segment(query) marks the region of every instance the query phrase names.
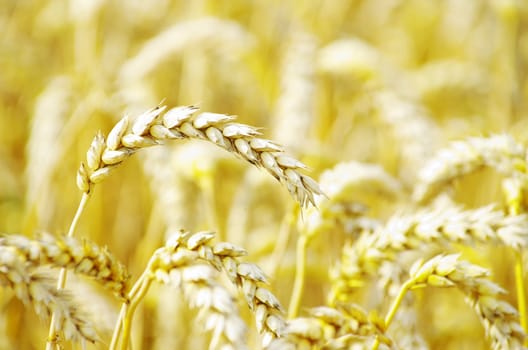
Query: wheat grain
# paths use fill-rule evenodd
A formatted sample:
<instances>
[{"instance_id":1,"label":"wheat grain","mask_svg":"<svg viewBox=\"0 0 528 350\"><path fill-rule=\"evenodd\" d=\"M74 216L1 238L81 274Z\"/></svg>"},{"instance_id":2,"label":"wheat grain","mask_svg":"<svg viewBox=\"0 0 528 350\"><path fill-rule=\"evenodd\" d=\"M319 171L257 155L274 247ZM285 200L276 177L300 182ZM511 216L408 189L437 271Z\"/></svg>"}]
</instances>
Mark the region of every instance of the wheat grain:
<instances>
[{"instance_id":1,"label":"wheat grain","mask_svg":"<svg viewBox=\"0 0 528 350\"><path fill-rule=\"evenodd\" d=\"M194 116L198 108L191 106L173 108L162 115L166 106L159 106L142 114L130 125L128 116L121 119L110 132L106 141L101 134L96 135L87 153L86 164L82 163L77 174L77 184L81 191L88 193L93 185L104 180L114 168L139 149L159 144L165 139L182 139L186 138L206 140L238 155L248 162L265 169L278 180L285 185L294 198L303 206L309 203L314 204L314 196L322 193L317 183L308 176L300 174L297 170L307 168L304 164L291 157L284 155L282 148L271 141L257 137L261 133L256 129L247 125L232 122L233 117L225 115L205 112Z\"/></svg>"},{"instance_id":2,"label":"wheat grain","mask_svg":"<svg viewBox=\"0 0 528 350\"><path fill-rule=\"evenodd\" d=\"M50 265L57 267L73 269L76 273L91 277L120 297L124 297L127 287L127 283L129 276L124 266L118 262L116 258L105 249L101 248L94 243L85 239L81 240L71 237L53 237L52 235L43 233L40 238L36 240L32 240L20 235L6 235L0 239L0 247L10 247L16 249L18 254L24 257L25 262L35 267L37 266Z\"/></svg>"},{"instance_id":3,"label":"wheat grain","mask_svg":"<svg viewBox=\"0 0 528 350\"><path fill-rule=\"evenodd\" d=\"M419 174L419 181L413 195L416 201L424 201L438 193L441 187L451 182L459 177L475 171L483 167L490 167L507 177L519 177L525 184L528 179L526 172L526 151L524 147L516 142L511 136L504 134L487 137L472 137L462 141L456 141L438 152L422 169Z\"/></svg>"},{"instance_id":4,"label":"wheat grain","mask_svg":"<svg viewBox=\"0 0 528 350\"><path fill-rule=\"evenodd\" d=\"M8 286L14 290L16 296L26 304L32 304L38 315L48 317L55 312L58 324L66 339L71 339L77 341L84 339L90 342L94 342L98 340L97 334L91 324L73 301L70 294L64 291L56 290L52 279L42 274L35 273L30 269L25 255L21 254L15 247L5 246L0 246L0 285L4 286Z\"/></svg>"}]
</instances>

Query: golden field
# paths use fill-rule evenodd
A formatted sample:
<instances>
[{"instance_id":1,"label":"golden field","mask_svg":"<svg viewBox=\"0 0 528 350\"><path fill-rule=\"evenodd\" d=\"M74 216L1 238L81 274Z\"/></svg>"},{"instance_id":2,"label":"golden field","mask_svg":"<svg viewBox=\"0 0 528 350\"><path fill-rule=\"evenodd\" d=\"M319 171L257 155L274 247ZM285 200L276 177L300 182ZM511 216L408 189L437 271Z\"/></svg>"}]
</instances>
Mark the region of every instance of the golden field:
<instances>
[{"instance_id":1,"label":"golden field","mask_svg":"<svg viewBox=\"0 0 528 350\"><path fill-rule=\"evenodd\" d=\"M528 346L527 272L528 214L528 3L520 0L411 0L269 1L7 0L0 7L0 319L0 349L522 349Z\"/></svg>"}]
</instances>

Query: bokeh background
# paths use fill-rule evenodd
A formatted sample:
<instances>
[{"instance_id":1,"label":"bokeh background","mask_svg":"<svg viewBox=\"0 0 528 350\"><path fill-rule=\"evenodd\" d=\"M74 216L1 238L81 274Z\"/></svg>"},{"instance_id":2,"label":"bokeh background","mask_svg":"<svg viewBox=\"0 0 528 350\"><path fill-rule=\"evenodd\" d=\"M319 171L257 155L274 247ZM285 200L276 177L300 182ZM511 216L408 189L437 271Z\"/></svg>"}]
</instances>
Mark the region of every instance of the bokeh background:
<instances>
[{"instance_id":1,"label":"bokeh background","mask_svg":"<svg viewBox=\"0 0 528 350\"><path fill-rule=\"evenodd\" d=\"M97 130L107 133L124 114L134 115L161 102L170 106L197 104L205 111L236 115L241 122L261 127L264 135L286 146L287 150L310 166L314 178L343 160L377 164L401 183L404 194L395 198L368 188L359 188L352 199L367 205L370 216L384 220L409 200L418 171L435 152L451 140L508 132L520 142L528 140L528 2L519 0L372 0L306 1L250 0L210 1L71 0L4 0L0 6L0 232L32 235L42 231L65 234L81 196L75 185L75 172ZM280 262L273 250L296 209L287 192L269 176L216 147L193 140L147 150L130 159L105 182L97 187L76 233L108 246L137 278L153 251L173 229L214 230L220 238L243 246L250 252L247 260L258 263L271 275L272 289L287 306L295 267L295 229ZM193 312L174 291L157 286L147 297L134 326L134 349L207 348ZM460 294L453 291L434 291L417 300L423 321L419 330L432 349L486 349L482 328ZM0 348L42 349L48 326L17 301L8 289L0 291ZM344 234L331 228L310 248L303 306L324 305L329 288L328 270L339 260ZM482 171L457 181L451 190L457 202L470 208L501 201L499 176L491 171ZM103 338L107 341L118 306L108 293L83 280L71 280L70 286L87 307L95 310ZM495 280L514 293L510 252L485 247L471 256L478 262L493 269ZM505 297L514 304L515 294Z\"/></svg>"}]
</instances>

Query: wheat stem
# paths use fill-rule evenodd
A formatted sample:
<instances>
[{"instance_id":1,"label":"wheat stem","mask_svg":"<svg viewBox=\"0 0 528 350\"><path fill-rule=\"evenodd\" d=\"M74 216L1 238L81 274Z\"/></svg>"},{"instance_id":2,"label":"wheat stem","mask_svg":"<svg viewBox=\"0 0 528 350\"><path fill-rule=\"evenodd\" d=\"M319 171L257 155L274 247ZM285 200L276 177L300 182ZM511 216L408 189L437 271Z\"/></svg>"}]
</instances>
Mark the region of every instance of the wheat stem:
<instances>
[{"instance_id":1,"label":"wheat stem","mask_svg":"<svg viewBox=\"0 0 528 350\"><path fill-rule=\"evenodd\" d=\"M138 291L135 297L131 300L129 304L125 304L125 310L123 319L122 324L122 334L121 336L122 340L120 350L127 350L130 337L130 332L132 323L132 319L135 311L137 307L144 297L148 291L152 282L152 278L147 278L142 281L141 287Z\"/></svg>"},{"instance_id":2,"label":"wheat stem","mask_svg":"<svg viewBox=\"0 0 528 350\"><path fill-rule=\"evenodd\" d=\"M84 192L76 212L70 226L68 233L68 237L73 237L74 232L76 228L81 215L85 208L90 196L90 192ZM52 340L57 338L57 317L55 311L51 318L50 326L46 348L46 350L52 350L54 342ZM59 277L57 284L57 290L64 289L66 282L67 274L67 270L63 267L60 272Z\"/></svg>"},{"instance_id":3,"label":"wheat stem","mask_svg":"<svg viewBox=\"0 0 528 350\"><path fill-rule=\"evenodd\" d=\"M528 315L526 295L524 276L523 251L522 249L517 249L515 256L515 281L517 297L517 305L519 312L520 324L524 331L528 334ZM503 190L507 204L509 215L519 215L521 212L523 197L523 184L519 181L512 179L506 179L503 183ZM526 339L523 344L528 347L528 339Z\"/></svg>"},{"instance_id":4,"label":"wheat stem","mask_svg":"<svg viewBox=\"0 0 528 350\"><path fill-rule=\"evenodd\" d=\"M111 344L108 350L116 350L118 347L119 338L123 339L119 349L125 349L127 348L130 335L130 332L133 315L139 303L143 298L147 292L153 280L149 276L154 259L155 261L156 254L154 254L143 273L133 286L128 294L126 301L123 303L113 334Z\"/></svg>"},{"instance_id":5,"label":"wheat stem","mask_svg":"<svg viewBox=\"0 0 528 350\"><path fill-rule=\"evenodd\" d=\"M306 252L308 244L308 236L302 235L298 239L297 246L296 271L293 290L288 311L288 318L295 318L298 314L301 302L303 291L305 275L306 257Z\"/></svg>"},{"instance_id":6,"label":"wheat stem","mask_svg":"<svg viewBox=\"0 0 528 350\"><path fill-rule=\"evenodd\" d=\"M393 302L384 320L384 325L386 331L393 319L405 296L407 292L415 283L415 279L411 279L404 283L399 292L397 296ZM372 350L377 350L379 346L380 342L377 336L372 346Z\"/></svg>"},{"instance_id":7,"label":"wheat stem","mask_svg":"<svg viewBox=\"0 0 528 350\"><path fill-rule=\"evenodd\" d=\"M112 337L111 343L109 347L110 350L115 349L116 349L118 344L118 340L122 332L122 320L124 317L130 300L126 300L128 301L124 302L121 308Z\"/></svg>"},{"instance_id":8,"label":"wheat stem","mask_svg":"<svg viewBox=\"0 0 528 350\"><path fill-rule=\"evenodd\" d=\"M524 282L523 254L520 251L516 253L515 274L516 287L517 297L517 302L519 313L520 319L520 323L524 331L528 333L528 318L527 307L526 292ZM528 339L526 339L524 343L525 346L528 346Z\"/></svg>"}]
</instances>

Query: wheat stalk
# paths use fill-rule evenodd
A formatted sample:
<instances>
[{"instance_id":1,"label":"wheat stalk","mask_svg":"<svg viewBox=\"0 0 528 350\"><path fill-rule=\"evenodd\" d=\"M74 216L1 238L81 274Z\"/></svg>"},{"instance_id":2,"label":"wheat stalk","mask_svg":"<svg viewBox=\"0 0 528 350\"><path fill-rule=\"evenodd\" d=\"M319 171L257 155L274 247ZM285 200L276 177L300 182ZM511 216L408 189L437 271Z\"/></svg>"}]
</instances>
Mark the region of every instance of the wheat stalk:
<instances>
[{"instance_id":1,"label":"wheat stalk","mask_svg":"<svg viewBox=\"0 0 528 350\"><path fill-rule=\"evenodd\" d=\"M0 284L4 286L6 285L13 289L17 297L26 304L32 304L38 315L49 317L54 312L57 324L64 334L66 339L71 339L77 341L85 339L90 342L96 342L98 338L93 327L84 314L79 309L77 305L73 301L70 294L64 291L58 291L53 284L53 280L45 275L32 272L33 264L15 247L0 245ZM49 339L48 342L54 342L59 339Z\"/></svg>"},{"instance_id":2,"label":"wheat stalk","mask_svg":"<svg viewBox=\"0 0 528 350\"><path fill-rule=\"evenodd\" d=\"M314 195L322 193L317 183L309 177L299 173L299 169L306 169L305 165L297 160L285 155L282 148L270 140L259 138L260 132L256 129L250 126L233 122L234 117L222 114L210 113L202 113L195 116L197 108L192 106L174 108L161 115L166 106L159 106L142 114L130 125L128 116L121 119L110 132L106 141L100 132L96 135L87 153L86 163L81 163L77 176L77 186L85 193L89 193L93 185L102 181L109 175L111 171L131 155L140 149L159 144L166 139L197 139L209 141L225 149L238 155L250 163L265 169L278 180L285 185L294 198L298 200L303 207L308 203L314 204Z\"/></svg>"}]
</instances>

